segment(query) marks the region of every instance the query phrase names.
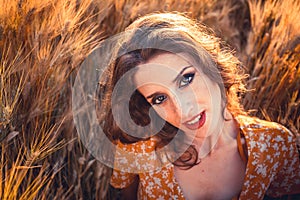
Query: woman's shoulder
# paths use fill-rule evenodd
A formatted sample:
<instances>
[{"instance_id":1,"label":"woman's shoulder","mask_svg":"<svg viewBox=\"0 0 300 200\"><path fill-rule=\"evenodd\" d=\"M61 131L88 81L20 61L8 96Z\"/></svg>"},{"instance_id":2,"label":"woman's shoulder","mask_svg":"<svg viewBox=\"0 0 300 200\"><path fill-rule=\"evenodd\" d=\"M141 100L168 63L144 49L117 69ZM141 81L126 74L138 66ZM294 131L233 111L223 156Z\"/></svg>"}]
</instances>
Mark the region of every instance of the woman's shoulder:
<instances>
[{"instance_id":1,"label":"woman's shoulder","mask_svg":"<svg viewBox=\"0 0 300 200\"><path fill-rule=\"evenodd\" d=\"M245 137L249 136L250 137L264 137L262 136L271 137L277 141L279 141L287 139L291 142L292 138L296 136L289 130L284 126L276 122L273 122L260 119L256 117L246 116L241 115L234 118L238 121L239 127L245 136Z\"/></svg>"},{"instance_id":2,"label":"woman's shoulder","mask_svg":"<svg viewBox=\"0 0 300 200\"><path fill-rule=\"evenodd\" d=\"M114 160L114 168L121 171L131 173L137 174L155 170L160 168L169 162L167 162L158 156L156 150L156 138L149 138L149 139L127 144L122 143L119 141L117 142Z\"/></svg>"},{"instance_id":3,"label":"woman's shoulder","mask_svg":"<svg viewBox=\"0 0 300 200\"><path fill-rule=\"evenodd\" d=\"M151 137L150 138L136 142L132 143L122 143L121 141L117 141L117 148L122 150L134 153L149 153L155 150L156 140L155 138Z\"/></svg>"},{"instance_id":4,"label":"woman's shoulder","mask_svg":"<svg viewBox=\"0 0 300 200\"><path fill-rule=\"evenodd\" d=\"M259 119L254 117L244 116L239 116L235 118L240 127L240 132L244 136L247 148L248 160L244 188L241 195L243 196L260 194L263 195L267 192L271 196L278 196L283 194L287 194L289 190L296 190L288 187L292 185L298 187L300 183L296 183L299 179L300 174L299 167L299 156L296 145L296 136L284 126L278 123ZM291 177L298 177L295 180ZM254 197L258 199L260 197Z\"/></svg>"},{"instance_id":5,"label":"woman's shoulder","mask_svg":"<svg viewBox=\"0 0 300 200\"><path fill-rule=\"evenodd\" d=\"M284 126L280 124L275 122L271 122L254 117L244 116L238 116L236 119L240 127L240 133L245 139L249 155L252 152L260 152L266 154L270 153L275 154L281 157L284 157L285 153L289 152L293 152L297 150L297 143L296 134L294 134Z\"/></svg>"}]
</instances>

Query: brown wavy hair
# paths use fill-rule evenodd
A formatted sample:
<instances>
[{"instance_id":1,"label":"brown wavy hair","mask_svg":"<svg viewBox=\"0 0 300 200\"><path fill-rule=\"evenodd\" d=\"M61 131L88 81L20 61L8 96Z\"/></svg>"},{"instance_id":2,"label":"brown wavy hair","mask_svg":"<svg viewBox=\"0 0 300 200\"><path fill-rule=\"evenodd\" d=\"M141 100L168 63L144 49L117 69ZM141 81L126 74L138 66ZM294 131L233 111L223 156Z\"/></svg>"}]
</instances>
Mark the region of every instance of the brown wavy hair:
<instances>
[{"instance_id":1,"label":"brown wavy hair","mask_svg":"<svg viewBox=\"0 0 300 200\"><path fill-rule=\"evenodd\" d=\"M155 148L160 148L170 143L177 133L180 135L178 141L173 144L172 148L175 153L180 148L184 139L184 134L181 130L162 120L151 108L151 106L141 94L135 88L129 100L123 99L128 97L126 88L135 85L134 81L130 77L121 87L118 91L116 107L119 119L124 126L128 127L130 131L134 132L135 136L129 135L117 124L112 111L112 94L117 83L126 73L141 64L146 63L150 59L159 54L168 53L185 53L194 60L200 66L202 71L213 81L218 83L224 104L224 109L227 108L234 116L246 114L240 103L239 98L245 91L244 82L245 76L240 62L219 38L214 35L213 31L201 24L179 13L154 13L142 17L133 22L126 30L128 34L119 40L119 44L112 56L112 62L106 70L104 78L100 81L99 94L100 120L104 131L112 141L119 141L123 143L133 143L139 141L148 139L158 123L164 122L163 128L156 135L159 139ZM190 146L174 163L175 165L189 168L198 163L198 154L195 146ZM126 116L125 109L129 109L130 117ZM148 126L148 129L140 128Z\"/></svg>"}]
</instances>

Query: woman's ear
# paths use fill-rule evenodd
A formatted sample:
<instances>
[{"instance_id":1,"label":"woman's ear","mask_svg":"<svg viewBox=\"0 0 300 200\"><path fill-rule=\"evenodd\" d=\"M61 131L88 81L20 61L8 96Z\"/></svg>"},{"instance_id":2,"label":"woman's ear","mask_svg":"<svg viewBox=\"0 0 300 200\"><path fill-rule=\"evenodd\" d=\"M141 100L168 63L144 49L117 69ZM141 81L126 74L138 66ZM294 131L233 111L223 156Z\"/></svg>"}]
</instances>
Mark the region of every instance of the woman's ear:
<instances>
[{"instance_id":1,"label":"woman's ear","mask_svg":"<svg viewBox=\"0 0 300 200\"><path fill-rule=\"evenodd\" d=\"M231 120L233 118L231 113L230 112L227 108L228 107L225 107L223 112L223 116L225 120Z\"/></svg>"}]
</instances>

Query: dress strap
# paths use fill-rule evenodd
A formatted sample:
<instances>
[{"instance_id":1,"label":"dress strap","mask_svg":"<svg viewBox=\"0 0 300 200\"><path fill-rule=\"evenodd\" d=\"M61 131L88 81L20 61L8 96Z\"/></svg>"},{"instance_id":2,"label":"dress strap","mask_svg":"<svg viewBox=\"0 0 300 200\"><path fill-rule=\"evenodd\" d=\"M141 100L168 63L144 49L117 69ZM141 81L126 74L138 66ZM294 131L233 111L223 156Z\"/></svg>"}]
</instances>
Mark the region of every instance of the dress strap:
<instances>
[{"instance_id":1,"label":"dress strap","mask_svg":"<svg viewBox=\"0 0 300 200\"><path fill-rule=\"evenodd\" d=\"M241 157L244 162L247 163L248 158L247 147L245 142L243 145L242 141L242 138L245 138L243 133L241 132L243 131L239 131L239 133L237 135L237 140L238 150Z\"/></svg>"}]
</instances>

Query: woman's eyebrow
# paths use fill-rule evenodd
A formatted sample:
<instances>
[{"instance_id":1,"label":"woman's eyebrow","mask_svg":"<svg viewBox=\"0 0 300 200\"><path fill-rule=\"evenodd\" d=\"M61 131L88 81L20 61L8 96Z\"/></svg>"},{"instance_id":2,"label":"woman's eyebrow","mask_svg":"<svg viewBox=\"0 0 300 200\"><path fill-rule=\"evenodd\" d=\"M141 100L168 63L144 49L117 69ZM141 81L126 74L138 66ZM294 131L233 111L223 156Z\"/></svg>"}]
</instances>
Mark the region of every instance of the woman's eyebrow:
<instances>
[{"instance_id":1,"label":"woman's eyebrow","mask_svg":"<svg viewBox=\"0 0 300 200\"><path fill-rule=\"evenodd\" d=\"M181 77L185 70L187 70L189 68L193 67L193 65L189 65L189 66L184 67L178 74L172 82L175 82ZM152 97L162 94L160 92L156 92L146 97L146 99L147 99L154 98Z\"/></svg>"},{"instance_id":2,"label":"woman's eyebrow","mask_svg":"<svg viewBox=\"0 0 300 200\"><path fill-rule=\"evenodd\" d=\"M157 92L154 93L146 97L146 99L153 98L153 97L161 94L163 93Z\"/></svg>"},{"instance_id":3,"label":"woman's eyebrow","mask_svg":"<svg viewBox=\"0 0 300 200\"><path fill-rule=\"evenodd\" d=\"M172 82L175 82L181 77L185 70L187 70L189 68L194 67L191 65L184 67L175 78Z\"/></svg>"}]
</instances>

